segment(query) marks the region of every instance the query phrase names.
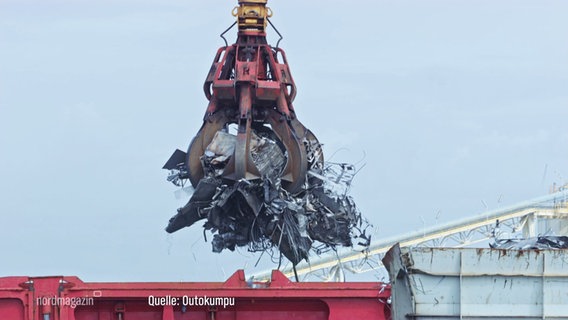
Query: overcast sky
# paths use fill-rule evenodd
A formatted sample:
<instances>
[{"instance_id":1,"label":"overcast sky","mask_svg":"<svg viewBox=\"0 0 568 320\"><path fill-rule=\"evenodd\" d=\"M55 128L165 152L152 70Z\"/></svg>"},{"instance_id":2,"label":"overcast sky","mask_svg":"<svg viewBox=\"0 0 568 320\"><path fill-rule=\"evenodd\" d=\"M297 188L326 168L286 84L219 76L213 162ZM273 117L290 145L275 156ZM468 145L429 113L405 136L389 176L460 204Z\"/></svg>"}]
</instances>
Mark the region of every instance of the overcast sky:
<instances>
[{"instance_id":1,"label":"overcast sky","mask_svg":"<svg viewBox=\"0 0 568 320\"><path fill-rule=\"evenodd\" d=\"M218 35L235 20L229 13L237 1L127 0L0 0L0 253L0 275L77 275L85 281L223 281L236 269L246 267L249 275L258 257L245 251L212 253L210 243L203 240L201 223L168 236L164 229L170 217L188 198L175 199L176 188L165 180L167 172L160 169L175 148L185 149L200 126L207 103L201 88L217 48L224 44ZM298 90L295 106L299 118L325 145L326 157L333 161L366 164L353 182L352 195L362 212L378 228L376 238L389 237L460 218L546 194L552 184L568 182L568 32L568 1L443 1L296 1L270 0L274 23L285 37L280 46L285 49ZM273 265L265 255L261 262L262 270ZM232 30L228 38L233 42L237 32ZM271 34L269 41L275 45L277 38Z\"/></svg>"}]
</instances>

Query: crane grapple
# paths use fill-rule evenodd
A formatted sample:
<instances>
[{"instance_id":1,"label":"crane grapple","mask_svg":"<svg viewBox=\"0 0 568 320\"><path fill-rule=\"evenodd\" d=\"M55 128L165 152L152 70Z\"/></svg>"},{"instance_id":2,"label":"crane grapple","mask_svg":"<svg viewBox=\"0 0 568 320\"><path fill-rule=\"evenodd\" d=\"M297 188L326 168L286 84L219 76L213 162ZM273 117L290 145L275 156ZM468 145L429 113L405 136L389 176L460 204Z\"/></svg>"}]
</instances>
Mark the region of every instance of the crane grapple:
<instances>
[{"instance_id":1,"label":"crane grapple","mask_svg":"<svg viewBox=\"0 0 568 320\"><path fill-rule=\"evenodd\" d=\"M297 91L284 50L267 42L266 30L272 11L266 6L267 0L241 0L233 11L238 29L236 43L218 48L203 86L208 103L201 127L191 142L187 152L176 150L163 167L172 171L168 179L179 187L189 180L194 190L187 204L170 219L166 231L171 233L205 219L204 228L214 234L212 244L214 253L249 245L249 251L262 251L276 246L294 265L307 258L315 241L321 242L324 248L333 249L338 245L351 246L354 234L365 247L371 239L365 235L361 217L351 198L346 194L355 170L353 166L343 164L325 165L320 143L313 133L300 122L293 107L293 102Z\"/></svg>"},{"instance_id":2,"label":"crane grapple","mask_svg":"<svg viewBox=\"0 0 568 320\"><path fill-rule=\"evenodd\" d=\"M237 125L237 138L233 154L224 169L223 178L234 181L242 179L252 180L261 178L261 174L251 157L251 131L269 128L274 133L286 156L286 162L281 174L283 187L290 192L299 192L305 181L308 164L306 145L309 141L318 143L316 137L298 120L292 104L296 94L296 89L284 51L280 48L270 46L267 42L265 29L271 12L266 6L266 0L239 1L239 5L232 13L237 16L238 36L235 44L218 49L203 87L206 96L209 101L201 127L189 147L186 163L191 183L195 188L204 175L201 158L217 132L231 124ZM321 157L316 161L324 161Z\"/></svg>"}]
</instances>

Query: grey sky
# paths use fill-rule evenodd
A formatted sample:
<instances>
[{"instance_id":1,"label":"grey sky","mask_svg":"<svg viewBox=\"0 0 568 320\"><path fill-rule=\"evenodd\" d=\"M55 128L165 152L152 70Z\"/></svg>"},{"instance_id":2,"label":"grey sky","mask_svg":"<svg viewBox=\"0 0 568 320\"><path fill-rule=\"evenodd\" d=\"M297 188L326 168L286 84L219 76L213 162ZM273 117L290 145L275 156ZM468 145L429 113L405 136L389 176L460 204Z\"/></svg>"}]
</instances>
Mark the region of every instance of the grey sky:
<instances>
[{"instance_id":1,"label":"grey sky","mask_svg":"<svg viewBox=\"0 0 568 320\"><path fill-rule=\"evenodd\" d=\"M206 102L201 87L216 50L224 43L217 35L233 22L230 12L237 1L116 0L112 1L0 0L0 253L0 275L76 275L87 281L222 281L236 269L256 263L257 256L245 252L215 254L203 240L200 223L169 236L162 229L183 201L174 199L175 187L165 181L166 172L160 169L175 148L185 149L201 124ZM352 187L352 194L364 215L378 228L378 237L410 232L435 223L461 218L490 209L545 194L552 183L563 184L567 181L568 133L565 128L568 115L568 25L566 1L358 1L271 1L273 21L286 38L280 44L286 51L299 92L294 105L300 119L324 143L327 159L365 164ZM264 256L261 269L273 265ZM236 32L231 30L227 39L234 41Z\"/></svg>"}]
</instances>

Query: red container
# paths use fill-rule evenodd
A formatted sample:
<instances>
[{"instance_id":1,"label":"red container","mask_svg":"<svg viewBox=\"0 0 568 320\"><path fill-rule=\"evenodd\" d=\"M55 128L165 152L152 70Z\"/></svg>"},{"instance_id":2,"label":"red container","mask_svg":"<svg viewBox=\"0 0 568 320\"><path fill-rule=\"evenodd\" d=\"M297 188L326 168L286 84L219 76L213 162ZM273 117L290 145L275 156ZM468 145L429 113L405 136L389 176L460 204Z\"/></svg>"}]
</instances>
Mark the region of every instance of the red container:
<instances>
[{"instance_id":1,"label":"red container","mask_svg":"<svg viewBox=\"0 0 568 320\"><path fill-rule=\"evenodd\" d=\"M390 287L384 284L375 282L341 283L292 282L278 271L273 271L272 280L266 283L247 283L243 270L238 270L226 282L178 283L85 283L76 277L10 277L0 278L0 320L166 320L205 319L226 320L283 319L287 320L300 319L318 320L323 319L390 319L390 306L387 302L390 296Z\"/></svg>"}]
</instances>

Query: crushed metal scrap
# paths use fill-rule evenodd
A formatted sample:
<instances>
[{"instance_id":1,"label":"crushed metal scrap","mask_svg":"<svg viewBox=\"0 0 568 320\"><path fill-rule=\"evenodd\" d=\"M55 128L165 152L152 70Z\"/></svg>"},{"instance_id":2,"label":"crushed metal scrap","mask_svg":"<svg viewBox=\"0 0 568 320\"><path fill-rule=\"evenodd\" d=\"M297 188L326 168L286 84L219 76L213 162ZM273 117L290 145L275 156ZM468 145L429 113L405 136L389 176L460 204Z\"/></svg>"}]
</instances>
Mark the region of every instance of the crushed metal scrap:
<instances>
[{"instance_id":1,"label":"crushed metal scrap","mask_svg":"<svg viewBox=\"0 0 568 320\"><path fill-rule=\"evenodd\" d=\"M568 249L568 236L538 236L538 237L522 239L496 239L494 243L490 243L490 247L496 249L530 250L560 249Z\"/></svg>"},{"instance_id":2,"label":"crushed metal scrap","mask_svg":"<svg viewBox=\"0 0 568 320\"><path fill-rule=\"evenodd\" d=\"M229 132L228 126L217 132L201 158L204 176L199 182L187 204L178 210L177 214L170 219L166 231L171 233L205 219L204 229L213 233L212 250L216 253L226 249L233 251L237 247L248 247L249 251L264 251L275 247L295 265L302 260L307 260L311 249L317 254L334 249L338 246L356 246L362 250L369 246L371 239L366 233L369 224L363 219L352 198L347 194L357 170L353 165L338 163L324 163L316 160L321 158L321 147L317 141L304 140L310 165L304 185L298 192L291 193L281 186L281 174L287 162L285 149L276 136L268 127L262 126L254 129L251 138L251 158L261 174L261 179L231 181L223 178L223 171L234 152L237 137ZM178 149L163 168L170 169L168 180L181 187L188 178L185 162L186 154Z\"/></svg>"}]
</instances>

